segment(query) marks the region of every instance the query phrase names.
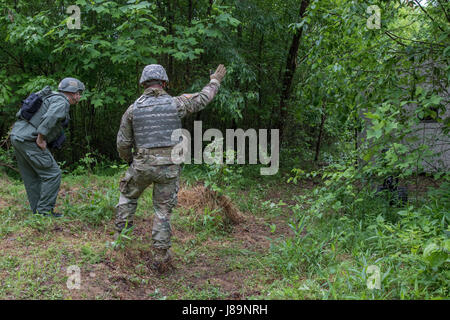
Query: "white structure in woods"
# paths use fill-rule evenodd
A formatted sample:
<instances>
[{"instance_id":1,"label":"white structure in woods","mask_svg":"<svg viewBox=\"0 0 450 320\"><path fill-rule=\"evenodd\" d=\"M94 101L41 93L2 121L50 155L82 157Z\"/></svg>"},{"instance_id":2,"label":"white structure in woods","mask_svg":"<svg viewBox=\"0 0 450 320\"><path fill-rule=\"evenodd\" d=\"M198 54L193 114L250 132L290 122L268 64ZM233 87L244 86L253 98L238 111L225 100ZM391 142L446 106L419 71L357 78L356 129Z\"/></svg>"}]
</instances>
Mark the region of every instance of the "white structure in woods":
<instances>
[{"instance_id":1,"label":"white structure in woods","mask_svg":"<svg viewBox=\"0 0 450 320\"><path fill-rule=\"evenodd\" d=\"M450 138L449 133L445 134L443 130L445 124L432 119L423 119L415 128L413 135L418 139L412 143L406 143L413 149L421 145L427 145L435 157L424 160L422 164L425 172L445 172L450 170ZM450 79L445 79L442 75L439 77L434 74L433 70L435 70L437 63L433 61L428 61L423 63L420 69L416 69L416 73L420 72L422 77L426 79L425 83L418 84L417 87L421 87L428 91L435 90L442 99L440 104L445 108L444 112L440 111L438 117L443 120L450 118L450 90L449 83ZM404 106L405 110L413 117L418 105L414 104L409 104ZM362 138L366 137L366 132L362 132L360 136ZM360 115L367 121L371 121L363 115L364 111ZM440 66L439 70L447 70ZM411 89L405 88L406 92Z\"/></svg>"}]
</instances>

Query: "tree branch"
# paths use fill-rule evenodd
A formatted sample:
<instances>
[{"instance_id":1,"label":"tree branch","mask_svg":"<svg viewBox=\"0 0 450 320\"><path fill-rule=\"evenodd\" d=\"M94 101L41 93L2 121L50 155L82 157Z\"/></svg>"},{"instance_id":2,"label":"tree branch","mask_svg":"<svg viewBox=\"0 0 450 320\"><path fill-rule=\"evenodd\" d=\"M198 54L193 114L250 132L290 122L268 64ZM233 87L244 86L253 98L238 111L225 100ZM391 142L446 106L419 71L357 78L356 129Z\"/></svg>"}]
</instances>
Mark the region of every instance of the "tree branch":
<instances>
[{"instance_id":1,"label":"tree branch","mask_svg":"<svg viewBox=\"0 0 450 320\"><path fill-rule=\"evenodd\" d=\"M436 24L441 31L445 33L445 32L439 24L437 24L436 22L428 13L422 6L418 0L414 0L414 1L427 16Z\"/></svg>"},{"instance_id":2,"label":"tree branch","mask_svg":"<svg viewBox=\"0 0 450 320\"><path fill-rule=\"evenodd\" d=\"M14 171L18 173L19 173L18 169L17 169L14 167L8 164L4 163L1 163L0 161L0 166L6 167L13 170Z\"/></svg>"},{"instance_id":3,"label":"tree branch","mask_svg":"<svg viewBox=\"0 0 450 320\"><path fill-rule=\"evenodd\" d=\"M445 15L448 22L450 22L450 17L447 13L444 7L443 6L441 1L439 0L438 1L439 3L442 8L443 11Z\"/></svg>"},{"instance_id":4,"label":"tree branch","mask_svg":"<svg viewBox=\"0 0 450 320\"><path fill-rule=\"evenodd\" d=\"M23 72L26 72L25 67L22 61L20 61L13 55L4 48L1 45L0 48L1 49L9 56L15 61L16 61L17 65L21 68Z\"/></svg>"},{"instance_id":5,"label":"tree branch","mask_svg":"<svg viewBox=\"0 0 450 320\"><path fill-rule=\"evenodd\" d=\"M407 40L405 41L410 41L427 45L434 46L446 47L445 45L438 43L433 43L416 40L403 38L397 35L396 35L389 31L385 31L386 36L387 34L391 39L393 38L388 35L390 35L396 38L396 39ZM401 44L404 45L406 44Z\"/></svg>"},{"instance_id":6,"label":"tree branch","mask_svg":"<svg viewBox=\"0 0 450 320\"><path fill-rule=\"evenodd\" d=\"M385 31L384 33L390 38L394 41L402 46L406 46L406 45L392 36L390 32L389 34L389 31Z\"/></svg>"}]
</instances>

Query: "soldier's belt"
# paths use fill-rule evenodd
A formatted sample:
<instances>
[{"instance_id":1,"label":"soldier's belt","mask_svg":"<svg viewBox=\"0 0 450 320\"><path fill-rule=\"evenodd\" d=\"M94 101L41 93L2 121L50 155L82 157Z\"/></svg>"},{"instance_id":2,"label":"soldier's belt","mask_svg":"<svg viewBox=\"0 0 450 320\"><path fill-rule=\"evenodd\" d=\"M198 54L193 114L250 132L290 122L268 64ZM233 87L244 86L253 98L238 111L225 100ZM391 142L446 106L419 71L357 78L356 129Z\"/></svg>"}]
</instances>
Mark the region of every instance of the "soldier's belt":
<instances>
[{"instance_id":1,"label":"soldier's belt","mask_svg":"<svg viewBox=\"0 0 450 320\"><path fill-rule=\"evenodd\" d=\"M143 155L150 155L164 157L171 157L172 153L172 148L155 148L147 149L139 148L138 150L137 148L137 153Z\"/></svg>"}]
</instances>

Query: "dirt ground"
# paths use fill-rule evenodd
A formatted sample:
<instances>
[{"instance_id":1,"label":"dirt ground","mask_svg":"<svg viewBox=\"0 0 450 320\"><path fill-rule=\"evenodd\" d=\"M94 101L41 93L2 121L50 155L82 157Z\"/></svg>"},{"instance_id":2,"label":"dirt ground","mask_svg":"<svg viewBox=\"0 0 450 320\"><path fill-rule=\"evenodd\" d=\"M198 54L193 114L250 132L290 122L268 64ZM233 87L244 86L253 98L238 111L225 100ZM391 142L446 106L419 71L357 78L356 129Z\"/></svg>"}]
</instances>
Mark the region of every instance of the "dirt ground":
<instances>
[{"instance_id":1,"label":"dirt ground","mask_svg":"<svg viewBox=\"0 0 450 320\"><path fill-rule=\"evenodd\" d=\"M15 284L13 272L22 272L25 265L37 268L42 264L47 265L47 252L55 252L58 256L59 271L56 271L58 280L49 280L43 283L58 292L65 299L244 299L261 295L262 289L279 277L261 261L269 254L271 241L291 234L287 223L288 214L269 218L249 212L240 212L243 218L242 222L228 224L226 230L219 234L211 233L200 239L196 233L172 222L173 240L173 268L162 275L151 268L152 257L150 248L153 217L151 214L136 218L132 241L128 243L125 248L115 250L104 245L113 241L113 223L98 227L75 221L71 224L57 222L43 232L29 227L13 232L0 242L0 249L5 257L17 257L24 265L19 264L12 270L0 270L0 283L8 278ZM68 278L67 269L75 261L80 262L81 288L69 290L65 284ZM71 202L86 201L80 196L78 187L71 188L63 183L59 196L60 200L68 197ZM192 206L192 200L181 189L178 209L183 217ZM93 254L99 257L93 261L83 261L82 247L87 246L92 249ZM43 268L39 276L33 275L32 278L52 278L52 273ZM6 299L19 299L24 297L17 293L5 295ZM0 200L0 208L8 206L13 198ZM201 213L204 207L199 207L197 212ZM279 188L274 188L274 193L279 192Z\"/></svg>"},{"instance_id":2,"label":"dirt ground","mask_svg":"<svg viewBox=\"0 0 450 320\"><path fill-rule=\"evenodd\" d=\"M196 254L192 261L185 261L183 255L175 254L174 259L174 268L163 275L150 268L151 258L150 251L141 248L116 251L109 252L101 262L89 266L82 271L82 290L66 292L74 299L94 299L100 297L104 299L150 299L178 295L177 290L185 291L190 289L197 290L211 286L219 288L221 293L220 299L243 299L261 294L258 283L246 284L246 280L250 281L258 276L251 273L255 271L244 268L235 268L232 263L228 263L227 258L214 255L215 250L226 248L232 248L237 251L256 252L261 255L268 253L270 245L269 239L280 236L280 233L289 234L287 226L281 220L277 225L277 235L272 234L264 222L256 218L249 218L248 221L234 227L226 243L209 239L202 245L208 248L208 252ZM152 224L152 219L141 220L134 233L141 239L147 239L150 244L149 232ZM173 235L181 247L192 239L193 235L183 231L174 230ZM137 272L143 284L133 278ZM210 298L217 298L213 294ZM274 281L270 278L266 281Z\"/></svg>"},{"instance_id":3,"label":"dirt ground","mask_svg":"<svg viewBox=\"0 0 450 320\"><path fill-rule=\"evenodd\" d=\"M206 206L215 207L210 198L202 200L198 187L184 187L179 192L178 216L172 220L173 242L173 268L162 275L151 268L151 233L153 218L152 209L136 218L131 240L124 248L115 250L107 245L113 241L113 220L94 226L75 218L68 222L53 222L48 226L24 225L17 229L2 230L3 237L0 241L0 282L4 291L0 290L0 297L6 299L30 298L31 290L38 291L31 298L46 299L57 298L70 299L235 299L264 298L264 291L281 276L272 270L267 260L270 256L270 245L275 241L289 237L293 234L288 224L292 214L287 206L280 204L274 212L252 211L238 212L243 218L239 223L228 223L225 229L204 230L201 223ZM293 197L315 187L315 183L308 181L296 186L285 184L271 186L260 199L252 199L249 192L243 191L240 197L246 201L262 203L266 201L276 204L281 201L292 206L297 200ZM2 178L2 185L0 189L0 213L5 214L13 207L20 207L19 211L24 211L25 196L23 188L17 188L14 195L8 194L8 181ZM61 186L59 201L68 201L74 205L87 203L86 194L94 190L88 190L80 185L73 185L66 182ZM74 264L80 267L81 284L80 289L67 289L68 276L67 268ZM422 193L431 183L425 179L419 179L418 188ZM140 199L140 205L150 207L151 201ZM201 230L193 229L196 218ZM21 219L29 219L25 213L18 213ZM95 191L103 191L102 187L95 183ZM14 290L4 289L8 286L14 286ZM410 190L415 191L409 181Z\"/></svg>"}]
</instances>

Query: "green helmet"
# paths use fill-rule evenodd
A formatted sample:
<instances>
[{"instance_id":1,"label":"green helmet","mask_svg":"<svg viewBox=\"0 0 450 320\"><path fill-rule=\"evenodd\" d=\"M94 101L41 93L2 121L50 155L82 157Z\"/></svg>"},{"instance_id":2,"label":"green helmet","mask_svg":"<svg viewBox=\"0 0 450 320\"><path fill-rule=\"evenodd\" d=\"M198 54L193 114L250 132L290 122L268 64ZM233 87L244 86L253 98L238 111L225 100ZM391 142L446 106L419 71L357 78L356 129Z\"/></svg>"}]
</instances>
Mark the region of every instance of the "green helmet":
<instances>
[{"instance_id":1,"label":"green helmet","mask_svg":"<svg viewBox=\"0 0 450 320\"><path fill-rule=\"evenodd\" d=\"M156 64L152 64L146 66L143 71L140 79L140 83L141 85L145 82L151 80L159 80L169 82L169 80L165 68L160 65Z\"/></svg>"},{"instance_id":2,"label":"green helmet","mask_svg":"<svg viewBox=\"0 0 450 320\"><path fill-rule=\"evenodd\" d=\"M70 78L65 78L59 83L58 88L59 91L67 92L71 92L74 93L80 91L84 91L85 87L83 83L77 79L68 77Z\"/></svg>"}]
</instances>

